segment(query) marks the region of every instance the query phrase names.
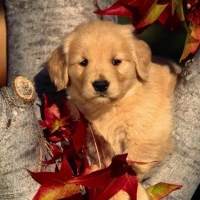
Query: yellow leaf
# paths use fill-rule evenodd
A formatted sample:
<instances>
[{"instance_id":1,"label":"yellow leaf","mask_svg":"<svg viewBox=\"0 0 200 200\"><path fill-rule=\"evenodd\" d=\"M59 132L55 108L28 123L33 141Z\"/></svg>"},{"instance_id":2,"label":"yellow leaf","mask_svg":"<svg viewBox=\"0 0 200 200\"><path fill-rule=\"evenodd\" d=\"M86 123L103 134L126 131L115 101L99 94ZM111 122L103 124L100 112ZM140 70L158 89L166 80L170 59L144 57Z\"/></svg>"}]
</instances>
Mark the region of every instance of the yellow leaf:
<instances>
[{"instance_id":1,"label":"yellow leaf","mask_svg":"<svg viewBox=\"0 0 200 200\"><path fill-rule=\"evenodd\" d=\"M183 9L182 0L172 0L172 15L174 15L176 13L180 21L184 21L185 20L184 13Z\"/></svg>"},{"instance_id":2,"label":"yellow leaf","mask_svg":"<svg viewBox=\"0 0 200 200\"><path fill-rule=\"evenodd\" d=\"M156 1L155 2L144 17L143 17L137 25L136 28L138 29L147 25L151 24L157 20L160 15L165 9L168 5L168 3L161 5L163 4L157 4Z\"/></svg>"},{"instance_id":3,"label":"yellow leaf","mask_svg":"<svg viewBox=\"0 0 200 200\"><path fill-rule=\"evenodd\" d=\"M179 189L183 186L179 185L171 184L159 182L155 185L151 186L146 189L147 194L148 193L152 200L159 200L175 190Z\"/></svg>"}]
</instances>

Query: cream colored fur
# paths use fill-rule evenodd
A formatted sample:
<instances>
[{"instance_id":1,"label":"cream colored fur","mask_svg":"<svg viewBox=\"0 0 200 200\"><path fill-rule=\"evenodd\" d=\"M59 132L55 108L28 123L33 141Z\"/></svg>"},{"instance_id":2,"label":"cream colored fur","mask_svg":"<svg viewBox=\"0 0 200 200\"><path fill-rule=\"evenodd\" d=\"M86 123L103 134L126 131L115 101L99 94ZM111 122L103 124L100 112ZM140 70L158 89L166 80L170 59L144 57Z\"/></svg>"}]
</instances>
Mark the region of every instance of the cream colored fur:
<instances>
[{"instance_id":1,"label":"cream colored fur","mask_svg":"<svg viewBox=\"0 0 200 200\"><path fill-rule=\"evenodd\" d=\"M142 165L134 165L139 180L141 181L150 175L153 168L170 154L172 150L172 102L173 92L176 84L177 74L181 71L175 64L165 60L155 58L151 58L151 52L147 44L135 37L133 33L133 27L128 25L118 25L111 22L93 21L79 25L73 32L64 37L61 44L48 58L48 69L51 78L59 90L67 88L67 92L70 98L69 103L74 113L77 113L75 106L80 110L91 123L101 160L101 164L104 168L109 165L113 156L117 154L128 153L128 160L147 162L150 164ZM93 162L99 164L96 150L94 147L94 141L89 133L88 140L88 146L91 158ZM110 83L106 91L100 92L96 91L93 86L94 81L100 81L105 80ZM138 194L138 199L144 200L148 198L143 189L139 185ZM126 194L121 192L112 199L128 199ZM117 66L112 63L115 58L121 61ZM82 66L81 62L87 59L88 63L87 66Z\"/></svg>"}]
</instances>

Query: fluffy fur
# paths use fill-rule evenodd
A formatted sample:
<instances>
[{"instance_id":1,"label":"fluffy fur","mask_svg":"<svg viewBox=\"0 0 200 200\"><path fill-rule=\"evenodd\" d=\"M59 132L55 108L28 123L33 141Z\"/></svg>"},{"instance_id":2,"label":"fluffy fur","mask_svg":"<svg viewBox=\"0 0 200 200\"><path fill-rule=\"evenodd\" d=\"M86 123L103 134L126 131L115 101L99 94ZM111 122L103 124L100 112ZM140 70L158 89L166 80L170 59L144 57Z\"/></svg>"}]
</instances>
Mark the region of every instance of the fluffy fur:
<instances>
[{"instance_id":1,"label":"fluffy fur","mask_svg":"<svg viewBox=\"0 0 200 200\"><path fill-rule=\"evenodd\" d=\"M67 88L67 92L70 98L69 103L75 115L77 114L75 106L80 110L91 123L100 155L101 159L101 163L104 167L109 165L112 157L117 154L128 153L128 160L147 162L150 164L142 165L134 165L139 180L141 181L151 173L152 168L165 158L172 151L172 113L171 104L173 93L176 83L177 75L180 71L179 67L173 63L160 59L151 57L151 52L147 44L142 41L137 39L133 33L133 27L128 25L118 25L111 22L94 21L80 24L74 31L64 37L61 44L48 58L48 69L51 78L59 90ZM94 147L93 141L89 135L88 144L92 161L98 164L96 150ZM109 84L105 90L101 91L97 91L94 86L94 81L105 81ZM138 198L144 200L148 198L139 185L138 194ZM112 199L128 199L127 195L121 192Z\"/></svg>"}]
</instances>

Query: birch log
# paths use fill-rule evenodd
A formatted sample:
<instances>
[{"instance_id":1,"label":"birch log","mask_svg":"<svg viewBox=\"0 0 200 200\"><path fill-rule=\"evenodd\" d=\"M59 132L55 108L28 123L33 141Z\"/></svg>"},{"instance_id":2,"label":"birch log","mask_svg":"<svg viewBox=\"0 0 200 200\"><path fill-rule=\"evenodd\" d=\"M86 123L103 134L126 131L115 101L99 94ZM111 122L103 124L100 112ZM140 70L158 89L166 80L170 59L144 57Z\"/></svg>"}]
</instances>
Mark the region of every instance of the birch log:
<instances>
[{"instance_id":1,"label":"birch log","mask_svg":"<svg viewBox=\"0 0 200 200\"><path fill-rule=\"evenodd\" d=\"M38 184L32 179L26 170L27 168L33 171L39 171L41 168L41 163L40 163L43 158L44 152L43 140L41 131L33 109L34 95L35 92L33 84L27 79L21 76L15 78L10 86L1 88L0 91L0 199L3 200L19 200L21 199L26 200L30 200L33 196L35 192L38 188Z\"/></svg>"}]
</instances>

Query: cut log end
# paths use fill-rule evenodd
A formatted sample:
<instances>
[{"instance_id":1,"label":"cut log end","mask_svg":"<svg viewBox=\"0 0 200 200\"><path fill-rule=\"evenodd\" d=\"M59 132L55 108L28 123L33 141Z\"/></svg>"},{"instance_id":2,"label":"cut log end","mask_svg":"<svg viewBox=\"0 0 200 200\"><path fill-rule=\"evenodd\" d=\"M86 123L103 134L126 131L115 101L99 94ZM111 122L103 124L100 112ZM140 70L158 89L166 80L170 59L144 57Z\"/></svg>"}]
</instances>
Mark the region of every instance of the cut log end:
<instances>
[{"instance_id":1,"label":"cut log end","mask_svg":"<svg viewBox=\"0 0 200 200\"><path fill-rule=\"evenodd\" d=\"M13 80L12 82L12 86L14 91L19 98L25 102L32 102L34 100L35 96L35 91L33 83L28 79L26 77L22 76L16 76Z\"/></svg>"}]
</instances>

